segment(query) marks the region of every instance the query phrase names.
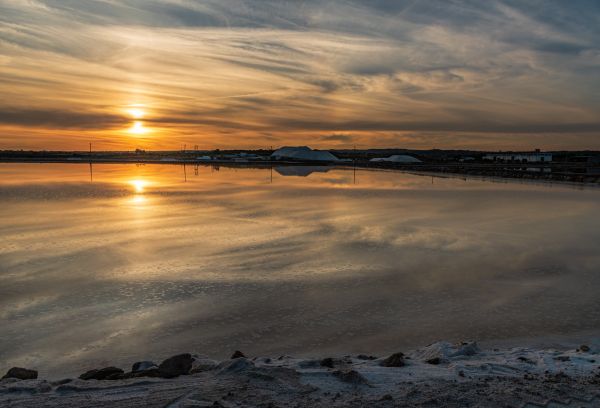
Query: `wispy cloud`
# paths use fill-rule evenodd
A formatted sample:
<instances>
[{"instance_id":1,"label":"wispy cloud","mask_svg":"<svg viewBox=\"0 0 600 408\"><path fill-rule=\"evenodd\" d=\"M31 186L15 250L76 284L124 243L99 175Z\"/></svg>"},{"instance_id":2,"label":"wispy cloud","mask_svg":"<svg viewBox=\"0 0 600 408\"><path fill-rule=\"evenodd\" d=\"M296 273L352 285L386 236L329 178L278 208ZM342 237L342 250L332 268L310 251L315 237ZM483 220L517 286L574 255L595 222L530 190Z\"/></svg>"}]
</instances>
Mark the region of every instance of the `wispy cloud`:
<instances>
[{"instance_id":1,"label":"wispy cloud","mask_svg":"<svg viewBox=\"0 0 600 408\"><path fill-rule=\"evenodd\" d=\"M324 1L148 0L99 1L51 0L0 0L0 111L0 147L70 148L68 128L89 132L106 129L101 142L116 146L173 147L185 142L215 147L236 146L259 147L267 134L281 142L333 146L347 141L323 138L328 134L352 134L363 145L378 144L382 137L392 144L408 143L401 135L420 131L422 138L410 138L410 146L429 147L436 140L446 140L446 146L477 145L478 140L496 139L498 146L532 147L533 139L540 147L600 148L599 126L600 100L600 5L592 1L489 1ZM151 131L142 139L126 133L131 121L125 106L142 103L147 111L145 121ZM17 146L14 135L17 130L22 135ZM40 137L40 127L47 127L47 135ZM547 135L529 139L524 134Z\"/></svg>"}]
</instances>

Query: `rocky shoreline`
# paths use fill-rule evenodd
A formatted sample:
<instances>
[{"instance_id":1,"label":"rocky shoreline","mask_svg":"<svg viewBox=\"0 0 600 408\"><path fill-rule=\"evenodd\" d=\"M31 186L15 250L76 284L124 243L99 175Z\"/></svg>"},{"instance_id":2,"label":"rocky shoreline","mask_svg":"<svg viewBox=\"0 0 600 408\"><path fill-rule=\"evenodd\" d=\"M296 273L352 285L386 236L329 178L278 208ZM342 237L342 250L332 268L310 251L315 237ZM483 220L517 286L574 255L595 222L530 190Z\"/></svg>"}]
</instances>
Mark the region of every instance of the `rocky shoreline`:
<instances>
[{"instance_id":1,"label":"rocky shoreline","mask_svg":"<svg viewBox=\"0 0 600 408\"><path fill-rule=\"evenodd\" d=\"M404 353L398 352L383 357L364 355L302 359L287 356L250 358L237 350L228 360L218 361L197 354L185 353L170 357L158 364L152 361L136 361L128 372L118 367L92 368L78 377L51 381L39 379L36 370L12 367L0 381L0 407L164 407L175 408L208 407L434 407L600 407L600 347L583 345L574 350L520 348L481 350L475 342L458 343L438 342L423 348Z\"/></svg>"}]
</instances>

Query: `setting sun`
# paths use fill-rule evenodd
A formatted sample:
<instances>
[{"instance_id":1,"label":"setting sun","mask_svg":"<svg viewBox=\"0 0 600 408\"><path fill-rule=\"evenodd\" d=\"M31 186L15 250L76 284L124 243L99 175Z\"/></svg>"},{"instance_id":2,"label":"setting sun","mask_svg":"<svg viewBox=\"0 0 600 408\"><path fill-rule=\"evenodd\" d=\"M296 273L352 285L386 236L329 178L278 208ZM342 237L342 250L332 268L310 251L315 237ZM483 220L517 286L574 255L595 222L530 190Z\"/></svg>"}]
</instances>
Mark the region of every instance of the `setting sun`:
<instances>
[{"instance_id":1,"label":"setting sun","mask_svg":"<svg viewBox=\"0 0 600 408\"><path fill-rule=\"evenodd\" d=\"M128 130L129 133L139 135L144 134L148 132L148 129L146 129L141 121L135 121L131 127Z\"/></svg>"},{"instance_id":2,"label":"setting sun","mask_svg":"<svg viewBox=\"0 0 600 408\"><path fill-rule=\"evenodd\" d=\"M145 115L145 113L143 109L137 108L130 108L132 109L128 109L127 111L132 117L136 119L140 119L144 117Z\"/></svg>"}]
</instances>

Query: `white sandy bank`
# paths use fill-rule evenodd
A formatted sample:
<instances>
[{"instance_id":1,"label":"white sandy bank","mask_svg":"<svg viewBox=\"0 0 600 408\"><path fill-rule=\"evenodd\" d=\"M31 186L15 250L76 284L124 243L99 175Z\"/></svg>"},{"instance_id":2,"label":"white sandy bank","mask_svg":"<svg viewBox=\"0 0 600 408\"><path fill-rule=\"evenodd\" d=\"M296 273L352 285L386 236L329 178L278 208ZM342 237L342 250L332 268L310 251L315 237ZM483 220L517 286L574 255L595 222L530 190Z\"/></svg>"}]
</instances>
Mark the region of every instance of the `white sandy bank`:
<instances>
[{"instance_id":1,"label":"white sandy bank","mask_svg":"<svg viewBox=\"0 0 600 408\"><path fill-rule=\"evenodd\" d=\"M407 353L377 358L370 356L335 356L325 359L300 359L288 356L247 358L242 357L220 362L198 356L194 356L194 373L170 379L143 377L114 380L84 380L78 379L58 381L4 379L0 383L0 407L187 407L345 407L373 406L378 407L408 406L425 407L511 407L600 407L600 350L590 347L581 347L576 350L562 350L523 348L481 350L475 343L452 344L440 342Z\"/></svg>"}]
</instances>

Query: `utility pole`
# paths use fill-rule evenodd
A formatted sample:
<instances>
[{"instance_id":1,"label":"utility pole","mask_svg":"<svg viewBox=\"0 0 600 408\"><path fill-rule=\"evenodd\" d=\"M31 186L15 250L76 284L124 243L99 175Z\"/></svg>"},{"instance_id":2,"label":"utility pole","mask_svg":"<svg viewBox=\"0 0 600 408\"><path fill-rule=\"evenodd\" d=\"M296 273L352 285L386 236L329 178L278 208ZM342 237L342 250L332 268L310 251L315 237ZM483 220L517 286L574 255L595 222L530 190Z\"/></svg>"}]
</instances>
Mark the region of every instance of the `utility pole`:
<instances>
[{"instance_id":1,"label":"utility pole","mask_svg":"<svg viewBox=\"0 0 600 408\"><path fill-rule=\"evenodd\" d=\"M353 152L353 184L356 184L356 146L354 143Z\"/></svg>"},{"instance_id":2,"label":"utility pole","mask_svg":"<svg viewBox=\"0 0 600 408\"><path fill-rule=\"evenodd\" d=\"M90 154L89 163L90 183L94 182L93 181L93 171L91 158L92 154L92 144L93 143L89 142L89 156Z\"/></svg>"}]
</instances>

